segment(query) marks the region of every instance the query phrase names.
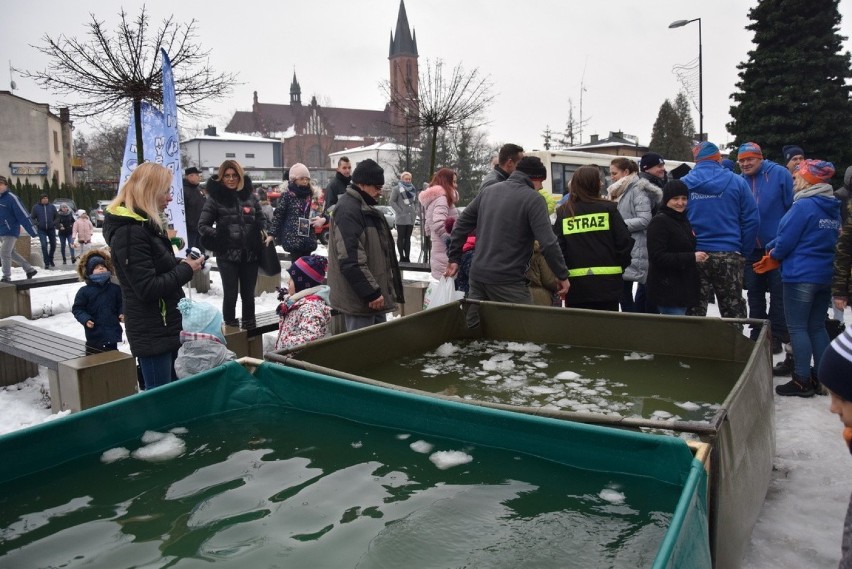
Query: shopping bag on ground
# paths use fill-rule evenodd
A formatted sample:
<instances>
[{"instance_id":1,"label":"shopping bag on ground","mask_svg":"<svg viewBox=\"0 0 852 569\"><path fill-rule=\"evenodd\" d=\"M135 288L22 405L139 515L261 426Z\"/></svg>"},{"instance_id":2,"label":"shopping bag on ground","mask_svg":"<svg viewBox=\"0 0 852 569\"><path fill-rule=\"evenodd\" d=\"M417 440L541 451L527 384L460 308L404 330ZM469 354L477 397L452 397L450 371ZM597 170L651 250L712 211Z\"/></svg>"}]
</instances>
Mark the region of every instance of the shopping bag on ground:
<instances>
[{"instance_id":1,"label":"shopping bag on ground","mask_svg":"<svg viewBox=\"0 0 852 569\"><path fill-rule=\"evenodd\" d=\"M455 290L455 277L442 277L440 280L431 282L425 294L423 308L426 309L439 306L456 301L464 297L464 292Z\"/></svg>"}]
</instances>

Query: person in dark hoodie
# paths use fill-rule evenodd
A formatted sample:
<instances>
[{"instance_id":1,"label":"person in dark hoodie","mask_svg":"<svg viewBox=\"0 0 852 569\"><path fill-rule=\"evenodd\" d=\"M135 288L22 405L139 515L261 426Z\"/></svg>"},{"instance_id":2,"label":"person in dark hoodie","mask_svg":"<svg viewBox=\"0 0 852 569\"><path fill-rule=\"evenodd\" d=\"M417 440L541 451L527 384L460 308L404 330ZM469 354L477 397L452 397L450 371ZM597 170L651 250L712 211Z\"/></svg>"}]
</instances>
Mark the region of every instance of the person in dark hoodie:
<instances>
[{"instance_id":1,"label":"person in dark hoodie","mask_svg":"<svg viewBox=\"0 0 852 569\"><path fill-rule=\"evenodd\" d=\"M200 191L201 172L198 168L193 166L185 169L182 188L187 236L187 247L191 248L194 247L201 249L200 238L198 231L198 223L206 198Z\"/></svg>"},{"instance_id":2,"label":"person in dark hoodie","mask_svg":"<svg viewBox=\"0 0 852 569\"><path fill-rule=\"evenodd\" d=\"M86 284L78 290L72 308L72 313L77 321L84 326L87 350L95 353L105 351L117 350L117 345L122 340L123 331L120 324L124 318L124 313L121 287L109 281L114 271L108 250L94 249L83 254L77 267L77 275Z\"/></svg>"},{"instance_id":3,"label":"person in dark hoodie","mask_svg":"<svg viewBox=\"0 0 852 569\"><path fill-rule=\"evenodd\" d=\"M748 186L743 178L722 167L720 151L715 144L705 141L693 147L693 154L696 165L682 180L689 189L687 216L697 237L697 249L708 253L708 259L698 267L701 283L699 305L690 310L693 315L705 316L711 293L715 291L721 316L728 318L746 318L746 305L742 295L744 263L744 254L753 249L759 224L759 216L756 203Z\"/></svg>"},{"instance_id":4,"label":"person in dark hoodie","mask_svg":"<svg viewBox=\"0 0 852 569\"><path fill-rule=\"evenodd\" d=\"M207 183L208 198L201 213L198 229L205 249L214 252L222 281L223 291L223 303L222 312L226 325L236 325L236 304L238 293L241 300L241 315L244 322L254 321L255 315L255 301L254 294L258 273L258 265L265 219L258 201L252 193L252 182L238 162L226 159L220 166L217 174L210 178Z\"/></svg>"},{"instance_id":5,"label":"person in dark hoodie","mask_svg":"<svg viewBox=\"0 0 852 569\"><path fill-rule=\"evenodd\" d=\"M352 166L348 157L344 156L339 159L335 175L330 181L325 189L324 198L324 211L329 212L335 206L339 199L345 192L351 181Z\"/></svg>"},{"instance_id":6,"label":"person in dark hoodie","mask_svg":"<svg viewBox=\"0 0 852 569\"><path fill-rule=\"evenodd\" d=\"M819 368L820 358L830 341L825 326L826 310L831 298L834 250L841 228L839 203L833 196L833 190L828 182L834 174L833 163L816 160L805 160L800 163L794 179L794 204L780 221L776 239L766 245L770 252L753 267L759 273L780 269L784 290L785 315L793 349L794 369L791 381L776 387L776 394L783 396L811 397L819 387L814 370Z\"/></svg>"},{"instance_id":7,"label":"person in dark hoodie","mask_svg":"<svg viewBox=\"0 0 852 569\"><path fill-rule=\"evenodd\" d=\"M705 252L696 250L696 238L685 212L688 206L688 188L681 180L671 180L664 186L662 204L659 213L652 219L647 232L647 246L649 257L649 268L647 281L648 295L658 308L661 314L672 315L684 315L689 307L697 305L699 298L700 279L697 266L708 258Z\"/></svg>"},{"instance_id":8,"label":"person in dark hoodie","mask_svg":"<svg viewBox=\"0 0 852 569\"><path fill-rule=\"evenodd\" d=\"M138 358L145 390L169 383L175 379L174 362L180 347L181 315L177 307L178 301L184 296L182 286L191 280L194 272L201 269L205 257L177 259L166 231L167 227L163 213L171 199L170 190L173 174L170 170L154 162L147 162L137 166L114 200L107 206L104 218L103 235L111 250L113 265L121 286L126 320L125 329L132 354Z\"/></svg>"}]
</instances>

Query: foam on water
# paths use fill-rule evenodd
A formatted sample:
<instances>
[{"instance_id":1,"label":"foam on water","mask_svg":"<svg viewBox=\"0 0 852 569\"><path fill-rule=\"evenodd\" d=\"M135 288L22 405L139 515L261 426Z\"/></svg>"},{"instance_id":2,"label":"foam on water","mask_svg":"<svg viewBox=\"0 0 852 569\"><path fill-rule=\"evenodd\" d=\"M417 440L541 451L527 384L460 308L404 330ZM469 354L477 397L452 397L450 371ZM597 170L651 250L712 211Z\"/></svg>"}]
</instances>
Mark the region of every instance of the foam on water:
<instances>
[{"instance_id":1,"label":"foam on water","mask_svg":"<svg viewBox=\"0 0 852 569\"><path fill-rule=\"evenodd\" d=\"M471 462L474 458L470 455L461 451L439 451L430 455L429 459L438 469L443 470Z\"/></svg>"}]
</instances>

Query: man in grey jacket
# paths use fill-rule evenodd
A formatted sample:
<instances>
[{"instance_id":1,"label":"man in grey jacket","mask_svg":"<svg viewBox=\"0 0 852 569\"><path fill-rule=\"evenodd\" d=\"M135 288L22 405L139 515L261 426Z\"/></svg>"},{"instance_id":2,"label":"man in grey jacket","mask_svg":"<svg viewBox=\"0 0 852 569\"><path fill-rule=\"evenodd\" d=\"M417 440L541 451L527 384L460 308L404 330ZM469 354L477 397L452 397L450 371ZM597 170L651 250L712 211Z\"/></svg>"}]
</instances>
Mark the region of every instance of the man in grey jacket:
<instances>
[{"instance_id":1,"label":"man in grey jacket","mask_svg":"<svg viewBox=\"0 0 852 569\"><path fill-rule=\"evenodd\" d=\"M357 330L386 320L386 314L395 310L397 302L403 302L402 281L395 252L392 234L383 214L374 207L384 184L384 170L373 160L367 159L357 165L352 176L352 183L340 197L331 217L328 257L327 281L330 288L330 305L343 314L347 331Z\"/></svg>"},{"instance_id":2,"label":"man in grey jacket","mask_svg":"<svg viewBox=\"0 0 852 569\"><path fill-rule=\"evenodd\" d=\"M559 282L558 295L563 298L569 288L568 271L549 220L546 203L543 197L535 191L531 178L544 179L548 173L538 157L525 157L518 162L517 167L505 181L496 183L481 191L456 221L450 239L446 276L455 276L467 236L475 230L478 238L470 273L468 298L501 302L532 304L532 297L525 278L535 241L539 241L541 252ZM477 306L473 305L467 313L467 325L475 328L480 323Z\"/></svg>"},{"instance_id":3,"label":"man in grey jacket","mask_svg":"<svg viewBox=\"0 0 852 569\"><path fill-rule=\"evenodd\" d=\"M489 186L506 180L516 168L520 160L524 158L524 149L520 146L512 143L508 143L503 145L500 149L498 157L498 162L493 168L483 179L478 192Z\"/></svg>"}]
</instances>

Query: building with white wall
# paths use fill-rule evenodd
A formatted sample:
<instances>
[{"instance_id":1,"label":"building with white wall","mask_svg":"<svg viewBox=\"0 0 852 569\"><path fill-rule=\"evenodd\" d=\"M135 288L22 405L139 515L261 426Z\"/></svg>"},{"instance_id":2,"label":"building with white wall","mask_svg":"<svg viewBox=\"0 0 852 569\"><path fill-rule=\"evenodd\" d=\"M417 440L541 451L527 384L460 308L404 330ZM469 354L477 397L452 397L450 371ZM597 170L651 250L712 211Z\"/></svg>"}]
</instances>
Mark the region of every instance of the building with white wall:
<instances>
[{"instance_id":1,"label":"building with white wall","mask_svg":"<svg viewBox=\"0 0 852 569\"><path fill-rule=\"evenodd\" d=\"M213 174L224 160L229 159L235 160L248 172L277 172L280 178L282 166L281 141L275 139L232 133L224 133L217 136L215 128L207 128L204 135L181 141L181 150L184 161L187 166L195 166L206 172L208 176Z\"/></svg>"},{"instance_id":2,"label":"building with white wall","mask_svg":"<svg viewBox=\"0 0 852 569\"><path fill-rule=\"evenodd\" d=\"M18 180L41 184L46 180L51 183L55 178L59 184L72 183L72 122L67 108L60 108L58 116L51 112L48 104L38 103L20 97L9 91L0 91L0 149L0 174L7 177L14 183Z\"/></svg>"},{"instance_id":3,"label":"building with white wall","mask_svg":"<svg viewBox=\"0 0 852 569\"><path fill-rule=\"evenodd\" d=\"M361 146L335 152L329 154L330 166L336 169L338 160L343 156L348 157L354 170L358 163L368 158L372 159L378 163L384 170L385 180L387 184L397 179L399 166L401 161L400 157L404 155L405 149L404 145L388 142L380 142L365 146Z\"/></svg>"}]
</instances>

